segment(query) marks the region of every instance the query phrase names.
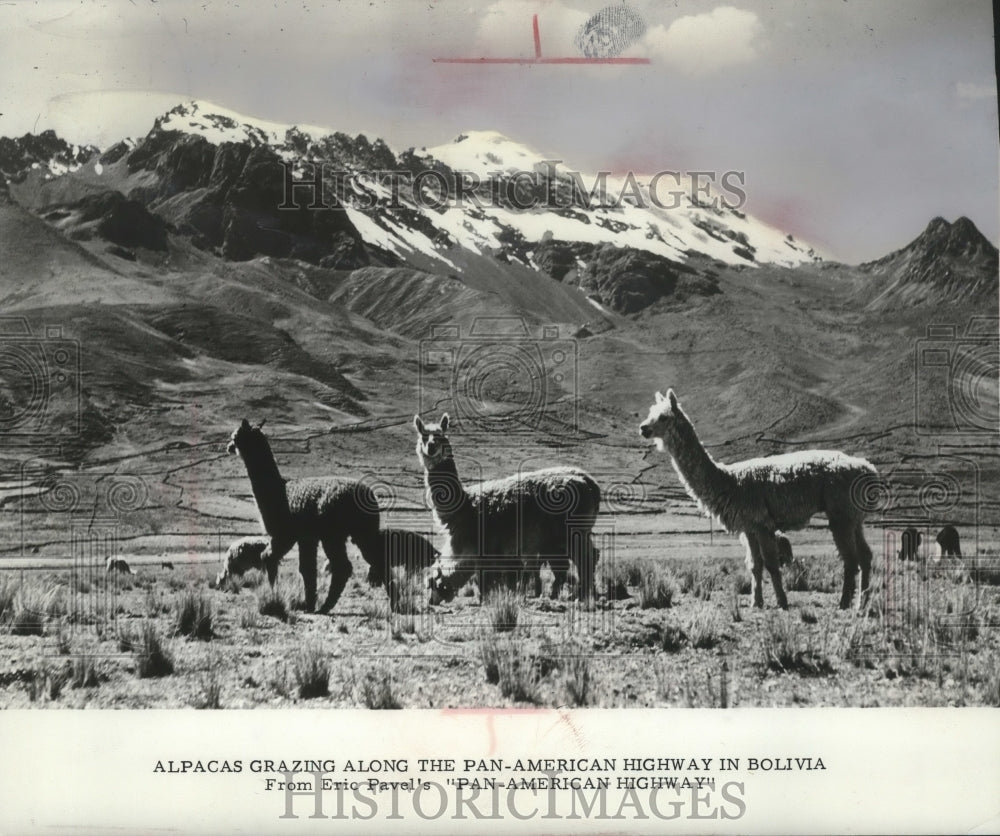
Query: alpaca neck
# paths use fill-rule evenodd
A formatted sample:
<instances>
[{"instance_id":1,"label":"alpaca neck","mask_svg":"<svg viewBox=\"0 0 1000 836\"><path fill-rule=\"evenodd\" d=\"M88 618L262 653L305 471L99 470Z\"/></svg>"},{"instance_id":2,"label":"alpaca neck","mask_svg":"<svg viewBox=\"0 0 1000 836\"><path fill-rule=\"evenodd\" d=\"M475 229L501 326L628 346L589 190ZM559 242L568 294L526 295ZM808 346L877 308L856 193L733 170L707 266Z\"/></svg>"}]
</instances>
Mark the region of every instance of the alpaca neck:
<instances>
[{"instance_id":1,"label":"alpaca neck","mask_svg":"<svg viewBox=\"0 0 1000 836\"><path fill-rule=\"evenodd\" d=\"M265 445L263 449L253 451L243 456L255 500L266 531L272 537L279 536L287 531L291 524L291 514L288 503L284 480L281 475L269 447Z\"/></svg>"},{"instance_id":2,"label":"alpaca neck","mask_svg":"<svg viewBox=\"0 0 1000 836\"><path fill-rule=\"evenodd\" d=\"M471 512L471 502L458 474L454 459L449 457L441 461L432 468L426 470L426 489L429 500L440 523L451 533Z\"/></svg>"},{"instance_id":3,"label":"alpaca neck","mask_svg":"<svg viewBox=\"0 0 1000 836\"><path fill-rule=\"evenodd\" d=\"M720 500L729 487L731 476L725 468L714 460L701 443L692 425L684 414L680 413L676 434L666 445L672 459L675 469L684 483L688 493L700 503L704 509L718 516Z\"/></svg>"}]
</instances>

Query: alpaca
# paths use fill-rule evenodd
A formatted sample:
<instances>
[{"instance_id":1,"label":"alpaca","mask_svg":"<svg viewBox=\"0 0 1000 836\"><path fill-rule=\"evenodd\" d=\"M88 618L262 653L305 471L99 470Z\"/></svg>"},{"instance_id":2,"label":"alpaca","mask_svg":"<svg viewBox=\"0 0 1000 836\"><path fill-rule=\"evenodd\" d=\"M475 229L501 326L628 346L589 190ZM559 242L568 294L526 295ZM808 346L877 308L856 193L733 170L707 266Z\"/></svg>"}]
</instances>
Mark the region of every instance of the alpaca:
<instances>
[{"instance_id":1,"label":"alpaca","mask_svg":"<svg viewBox=\"0 0 1000 836\"><path fill-rule=\"evenodd\" d=\"M917 560L919 556L919 547L923 537L917 528L909 527L902 532L901 539L901 547L898 553L898 558L900 561Z\"/></svg>"},{"instance_id":2,"label":"alpaca","mask_svg":"<svg viewBox=\"0 0 1000 836\"><path fill-rule=\"evenodd\" d=\"M171 570L175 568L173 563L170 561L161 561L161 568Z\"/></svg>"},{"instance_id":3,"label":"alpaca","mask_svg":"<svg viewBox=\"0 0 1000 836\"><path fill-rule=\"evenodd\" d=\"M119 558L109 557L106 562L106 572L109 573L114 572L131 575L136 574L125 560Z\"/></svg>"},{"instance_id":4,"label":"alpaca","mask_svg":"<svg viewBox=\"0 0 1000 836\"><path fill-rule=\"evenodd\" d=\"M497 585L515 585L524 569L536 578L542 563L547 561L555 577L550 594L556 599L566 581L571 560L575 565L579 583L579 598L591 598L594 592L594 570L598 554L590 536L600 504L600 488L582 469L563 467L544 469L482 483L467 490L460 481L447 432L450 421L446 413L438 424L425 425L418 415L413 420L418 434L417 455L424 467L427 496L432 507L436 524L447 540L441 556L434 566L429 581L432 603L450 600L473 575L477 575L481 597Z\"/></svg>"},{"instance_id":5,"label":"alpaca","mask_svg":"<svg viewBox=\"0 0 1000 836\"><path fill-rule=\"evenodd\" d=\"M658 449L667 451L686 491L705 513L714 516L727 531L743 533L753 580L754 607L763 607L762 579L765 566L770 576L779 607L787 609L787 600L780 576L780 554L776 531L801 530L817 512L825 512L845 569L840 608L850 608L855 588L855 575L860 564L862 594L868 594L872 556L863 534L863 513L851 496L860 479L874 478L877 470L865 460L834 451L812 450L752 459L728 465L716 462L702 445L672 390L664 397L659 391L646 419L639 427L642 438L653 439Z\"/></svg>"},{"instance_id":6,"label":"alpaca","mask_svg":"<svg viewBox=\"0 0 1000 836\"><path fill-rule=\"evenodd\" d=\"M940 547L942 557L962 557L959 534L956 528L951 525L945 525L938 534L936 540Z\"/></svg>"},{"instance_id":7,"label":"alpaca","mask_svg":"<svg viewBox=\"0 0 1000 836\"><path fill-rule=\"evenodd\" d=\"M383 569L386 580L386 587L392 610L397 611L408 577L428 570L440 556L440 553L429 540L416 532L400 529L386 528L381 531L383 545L384 565Z\"/></svg>"},{"instance_id":8,"label":"alpaca","mask_svg":"<svg viewBox=\"0 0 1000 836\"><path fill-rule=\"evenodd\" d=\"M297 543L299 554L299 569L304 584L306 609L311 612L315 609L317 574L317 547L321 542L330 566L330 582L327 597L319 612L328 613L339 599L353 570L345 548L346 539L350 537L370 567L368 582L378 586L385 582L377 500L370 488L354 480L331 477L306 478L286 480L281 475L260 424L253 428L245 418L232 435L228 448L230 453L238 452L245 464L263 526L271 541L260 556L271 585L275 583L281 558Z\"/></svg>"},{"instance_id":9,"label":"alpaca","mask_svg":"<svg viewBox=\"0 0 1000 836\"><path fill-rule=\"evenodd\" d=\"M240 576L253 569L264 571L262 556L270 542L270 538L259 536L251 536L242 538L231 543L222 559L222 568L212 585L216 588L221 588L226 581L235 576Z\"/></svg>"}]
</instances>

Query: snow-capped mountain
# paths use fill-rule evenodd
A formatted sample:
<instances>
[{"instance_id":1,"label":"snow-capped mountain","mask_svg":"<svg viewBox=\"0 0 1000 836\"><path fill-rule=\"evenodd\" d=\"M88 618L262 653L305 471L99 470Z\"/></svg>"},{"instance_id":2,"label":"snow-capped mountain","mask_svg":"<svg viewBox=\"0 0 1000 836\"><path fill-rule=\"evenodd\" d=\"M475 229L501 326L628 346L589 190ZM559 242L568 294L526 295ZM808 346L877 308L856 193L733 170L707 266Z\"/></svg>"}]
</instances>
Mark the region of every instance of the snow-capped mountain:
<instances>
[{"instance_id":1,"label":"snow-capped mountain","mask_svg":"<svg viewBox=\"0 0 1000 836\"><path fill-rule=\"evenodd\" d=\"M289 126L251 118L207 103L195 101L176 106L158 120L131 157L144 158L167 143L189 137L219 148L235 145L272 153L277 162L289 165L294 179L314 178L314 165L324 164L331 198L343 209L362 242L390 263L405 262L433 271L463 272L463 257L454 250L512 261L533 269L543 269L535 256L538 245L556 242L644 251L673 264L684 264L693 253L730 265L776 264L790 266L819 259L816 250L727 205L716 182L714 193L703 190L685 174L653 177L599 175L574 172L565 161L556 162L494 131L468 132L446 145L394 153L385 142L347 135L316 126ZM584 251L579 267L587 266Z\"/></svg>"}]
</instances>

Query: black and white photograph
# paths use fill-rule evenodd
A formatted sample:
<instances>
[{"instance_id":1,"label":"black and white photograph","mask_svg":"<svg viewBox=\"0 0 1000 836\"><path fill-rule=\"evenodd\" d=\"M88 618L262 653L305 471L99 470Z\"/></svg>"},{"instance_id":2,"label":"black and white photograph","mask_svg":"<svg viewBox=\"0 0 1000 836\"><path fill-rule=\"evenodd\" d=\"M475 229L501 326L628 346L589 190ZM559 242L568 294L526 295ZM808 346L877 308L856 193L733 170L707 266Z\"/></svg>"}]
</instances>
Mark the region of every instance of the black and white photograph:
<instances>
[{"instance_id":1,"label":"black and white photograph","mask_svg":"<svg viewBox=\"0 0 1000 836\"><path fill-rule=\"evenodd\" d=\"M156 801L119 821L97 807L75 818L22 804L4 832L101 832L109 824L229 833L222 809L264 810L243 826L280 833L387 828L476 833L480 816L454 814L491 798L497 832L945 832L1000 827L1000 805L987 801L1000 767L1000 179L993 5L983 0L485 0L232 3L221 0L0 3L0 708L0 777L29 794L43 765L120 734L131 755L108 759L111 774L137 772ZM921 771L919 734L939 779L879 775L904 806L868 817L827 797L825 779L874 795L876 763ZM828 819L790 810L787 824L754 811L755 780L773 798L815 792ZM970 799L914 821L930 790L962 786ZM209 819L183 812L183 792L226 798ZM666 751L658 742L689 719L691 747ZM76 762L59 781L94 781Z\"/></svg>"}]
</instances>

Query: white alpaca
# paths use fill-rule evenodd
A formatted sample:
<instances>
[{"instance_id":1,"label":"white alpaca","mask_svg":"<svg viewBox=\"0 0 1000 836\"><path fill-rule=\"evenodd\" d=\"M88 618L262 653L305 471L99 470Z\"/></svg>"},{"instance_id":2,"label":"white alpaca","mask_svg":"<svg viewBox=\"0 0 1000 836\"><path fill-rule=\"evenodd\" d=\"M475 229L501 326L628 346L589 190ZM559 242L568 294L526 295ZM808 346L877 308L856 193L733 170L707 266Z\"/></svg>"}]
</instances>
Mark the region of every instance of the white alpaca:
<instances>
[{"instance_id":1,"label":"white alpaca","mask_svg":"<svg viewBox=\"0 0 1000 836\"><path fill-rule=\"evenodd\" d=\"M251 570L265 571L263 560L263 555L271 541L269 537L263 536L248 536L237 540L230 544L222 560L222 567L213 584L214 588L220 588L229 578L242 575Z\"/></svg>"},{"instance_id":2,"label":"white alpaca","mask_svg":"<svg viewBox=\"0 0 1000 836\"><path fill-rule=\"evenodd\" d=\"M788 608L780 574L781 552L790 556L790 545L781 543L775 532L803 529L814 514L825 511L835 543L843 560L845 570L840 608L850 607L855 588L855 576L860 565L862 594L868 592L872 555L863 535L864 513L853 498L859 486L878 475L870 462L835 451L812 450L752 459L728 465L715 461L702 445L671 389L665 398L659 391L646 419L639 427L642 437L654 440L659 450L666 450L686 491L708 515L714 516L727 531L741 534L747 548L747 562L753 577L754 606L763 607L762 578L764 566L768 569L779 606Z\"/></svg>"},{"instance_id":3,"label":"white alpaca","mask_svg":"<svg viewBox=\"0 0 1000 836\"><path fill-rule=\"evenodd\" d=\"M551 591L552 598L557 597L567 577L570 561L576 566L580 599L593 596L593 575L598 555L590 536L600 505L600 488L582 469L562 467L543 469L483 483L466 489L459 478L447 433L449 421L446 413L438 424L426 424L416 415L413 423L418 433L417 454L425 469L427 495L432 505L436 524L445 537L445 546L430 575L432 601L449 600L468 579L478 573L481 596L494 584L514 585L522 571L536 579L535 590L540 593L537 577L542 562L547 561L555 577Z\"/></svg>"}]
</instances>

